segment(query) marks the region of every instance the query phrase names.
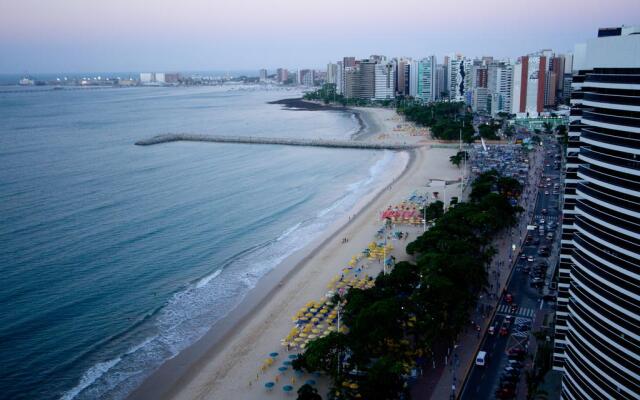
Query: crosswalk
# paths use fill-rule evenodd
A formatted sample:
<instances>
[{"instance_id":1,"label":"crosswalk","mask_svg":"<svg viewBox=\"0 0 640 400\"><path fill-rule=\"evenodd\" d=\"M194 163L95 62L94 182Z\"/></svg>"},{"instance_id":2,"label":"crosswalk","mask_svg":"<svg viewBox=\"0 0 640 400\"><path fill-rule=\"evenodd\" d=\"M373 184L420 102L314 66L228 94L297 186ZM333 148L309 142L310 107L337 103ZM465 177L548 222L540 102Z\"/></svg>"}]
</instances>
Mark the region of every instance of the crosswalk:
<instances>
[{"instance_id":1,"label":"crosswalk","mask_svg":"<svg viewBox=\"0 0 640 400\"><path fill-rule=\"evenodd\" d=\"M536 310L535 309L523 307L524 308L518 308L518 309L514 315L528 318L532 318L535 314ZM506 304L503 304L498 307L498 313L507 314L512 314L511 311L511 306Z\"/></svg>"}]
</instances>

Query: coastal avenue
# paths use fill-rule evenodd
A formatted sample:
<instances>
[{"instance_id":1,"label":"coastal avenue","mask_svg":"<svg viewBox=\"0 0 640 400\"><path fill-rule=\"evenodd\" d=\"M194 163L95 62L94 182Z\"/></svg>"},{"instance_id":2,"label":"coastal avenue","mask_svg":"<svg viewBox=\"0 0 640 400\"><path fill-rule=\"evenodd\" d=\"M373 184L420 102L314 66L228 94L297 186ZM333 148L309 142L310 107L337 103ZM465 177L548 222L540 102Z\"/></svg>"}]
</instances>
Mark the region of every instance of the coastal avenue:
<instances>
[{"instance_id":1,"label":"coastal avenue","mask_svg":"<svg viewBox=\"0 0 640 400\"><path fill-rule=\"evenodd\" d=\"M534 213L526 216L532 225L545 226L552 224L554 228L542 231L538 228L528 231L531 239L526 238L521 254L513 262L513 268L509 283L501 298L494 316L489 326L494 328L492 334L488 328L478 350L487 352L486 366L473 365L462 390L461 399L466 400L502 398L526 399L526 390L525 371L532 367L533 350L536 346L531 332L538 331L546 320L545 316L553 311L554 303L550 300L555 298L547 293L553 277L559 243L559 196L554 189L554 184L559 183L560 175L554 164L559 147L547 140L542 179L537 187L538 191ZM531 352L520 361L524 368L514 367L518 372L512 373L518 378L506 379L505 370L510 363L509 359L516 361L517 356L508 357L509 352L515 353L521 349ZM550 268L540 274L544 275L544 280L539 283L533 275L537 265L547 263ZM550 258L540 256L540 249L545 246L550 246ZM498 398L497 391L502 388L511 388L506 390ZM554 236L550 242L545 238L550 233ZM504 325L507 331L499 332ZM509 394L513 388L515 396Z\"/></svg>"}]
</instances>

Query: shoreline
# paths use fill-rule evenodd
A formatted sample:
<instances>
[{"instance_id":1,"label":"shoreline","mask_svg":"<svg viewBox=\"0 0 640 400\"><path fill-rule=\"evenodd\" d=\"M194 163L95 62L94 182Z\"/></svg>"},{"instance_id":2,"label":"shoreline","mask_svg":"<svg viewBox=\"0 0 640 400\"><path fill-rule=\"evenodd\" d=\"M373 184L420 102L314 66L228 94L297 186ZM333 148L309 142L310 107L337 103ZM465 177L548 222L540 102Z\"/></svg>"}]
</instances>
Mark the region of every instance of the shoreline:
<instances>
[{"instance_id":1,"label":"shoreline","mask_svg":"<svg viewBox=\"0 0 640 400\"><path fill-rule=\"evenodd\" d=\"M373 120L370 115L352 107L331 105L322 104L314 101L309 101L302 98L289 98L268 102L268 104L278 105L282 105L284 109L295 111L336 111L352 114L358 123L358 130L350 135L350 139L356 141L362 141L370 138L379 132L381 128Z\"/></svg>"},{"instance_id":2,"label":"shoreline","mask_svg":"<svg viewBox=\"0 0 640 400\"><path fill-rule=\"evenodd\" d=\"M231 310L211 327L205 335L174 357L165 361L161 366L144 380L142 384L128 395L127 399L133 400L153 398L158 399L173 399L194 377L202 366L212 359L234 339L236 332L248 326L252 319L261 313L260 305L269 301L278 293L279 289L304 272L304 264L314 257L320 249L332 246L337 234L355 224L359 216L371 206L379 195L387 190L387 183L369 192L363 205L361 200L348 212L354 217L335 222L323 232L319 243L311 243L289 256L277 266L262 277L256 286L249 291L236 307ZM408 154L408 159L403 168L388 184L393 185L409 171L415 160L415 150L399 152ZM279 342L273 345L279 347Z\"/></svg>"},{"instance_id":3,"label":"shoreline","mask_svg":"<svg viewBox=\"0 0 640 400\"><path fill-rule=\"evenodd\" d=\"M160 366L143 380L126 398L132 400L152 398L159 399L174 398L183 386L193 379L193 375L209 360L215 357L218 352L234 339L235 333L248 325L250 321L260 314L260 306L270 300L278 291L283 286L305 270L304 266L320 249L335 246L331 243L336 235L354 225L359 215L368 210L379 195L385 192L389 185L393 185L409 171L415 160L417 148L412 150L393 151L396 158L400 154L407 154L407 159L402 168L383 182L377 184L342 217L324 230L318 239L292 254L261 278L256 286L247 292L240 302L223 317L212 325L204 336L181 351L175 356L164 361ZM359 132L368 129L362 119L360 111L339 107L339 111L344 111L357 115L360 127ZM316 110L323 110L327 107L309 102L301 101ZM373 135L379 132L366 132ZM335 111L336 107L327 106ZM379 127L372 123L368 126L374 126Z\"/></svg>"},{"instance_id":4,"label":"shoreline","mask_svg":"<svg viewBox=\"0 0 640 400\"><path fill-rule=\"evenodd\" d=\"M448 159L453 149L433 149L428 146L421 146L409 151L395 152L407 158L401 170L397 169L375 184L367 194L361 197L349 212L326 228L319 238L291 255L261 279L227 315L213 325L203 337L164 363L129 394L128 399L231 399L239 396L244 399L261 399L266 395L258 382L253 388L246 383L255 378L259 364L267 354L273 351L283 352L279 341L291 327L290 317L302 304L319 297L326 292L326 284L354 254L359 253L373 238L381 223L379 213L388 206L404 199L413 191L425 186L429 178L457 177L459 172L450 165ZM366 132L372 137L381 133L380 129L389 127L384 117L389 117L390 109L348 110L368 115L370 120L379 122L375 126L380 132ZM414 145L425 144L421 138L407 138ZM350 243L339 245L339 237L348 237ZM377 264L368 272L375 277ZM398 245L404 254L404 243Z\"/></svg>"}]
</instances>

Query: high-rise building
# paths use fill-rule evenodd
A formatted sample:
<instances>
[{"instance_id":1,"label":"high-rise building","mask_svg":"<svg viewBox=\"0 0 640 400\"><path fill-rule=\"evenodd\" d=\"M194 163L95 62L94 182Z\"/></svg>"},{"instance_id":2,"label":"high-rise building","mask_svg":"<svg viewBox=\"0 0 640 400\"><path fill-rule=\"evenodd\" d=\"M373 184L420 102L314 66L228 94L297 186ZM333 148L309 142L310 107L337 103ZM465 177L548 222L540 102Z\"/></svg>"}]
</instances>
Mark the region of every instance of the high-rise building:
<instances>
[{"instance_id":1,"label":"high-rise building","mask_svg":"<svg viewBox=\"0 0 640 400\"><path fill-rule=\"evenodd\" d=\"M335 64L337 65L336 72L336 93L342 95L344 94L344 70L343 61L339 61Z\"/></svg>"},{"instance_id":2,"label":"high-rise building","mask_svg":"<svg viewBox=\"0 0 640 400\"><path fill-rule=\"evenodd\" d=\"M280 83L282 83L286 82L289 78L289 74L287 69L282 68L278 68L276 73L277 77L277 81Z\"/></svg>"},{"instance_id":3,"label":"high-rise building","mask_svg":"<svg viewBox=\"0 0 640 400\"><path fill-rule=\"evenodd\" d=\"M344 96L348 98L373 99L375 96L375 70L376 62L367 59L354 62L354 67L344 67Z\"/></svg>"},{"instance_id":4,"label":"high-rise building","mask_svg":"<svg viewBox=\"0 0 640 400\"><path fill-rule=\"evenodd\" d=\"M446 66L439 63L436 67L435 89L434 91L436 100L440 100L444 98L443 93L446 93L447 89L446 88Z\"/></svg>"},{"instance_id":5,"label":"high-rise building","mask_svg":"<svg viewBox=\"0 0 640 400\"><path fill-rule=\"evenodd\" d=\"M409 64L409 96L416 98L418 94L418 61L412 60Z\"/></svg>"},{"instance_id":6,"label":"high-rise building","mask_svg":"<svg viewBox=\"0 0 640 400\"><path fill-rule=\"evenodd\" d=\"M374 98L375 94L375 71L376 61L368 59L363 59L358 64L358 85L355 97L363 99L370 99Z\"/></svg>"},{"instance_id":7,"label":"high-rise building","mask_svg":"<svg viewBox=\"0 0 640 400\"><path fill-rule=\"evenodd\" d=\"M541 53L520 57L514 68L514 73L512 103L512 113L526 113L536 115L544 110L546 81L547 75L547 57Z\"/></svg>"},{"instance_id":8,"label":"high-rise building","mask_svg":"<svg viewBox=\"0 0 640 400\"><path fill-rule=\"evenodd\" d=\"M155 75L155 82L164 84L166 81L165 73L161 72L157 72L153 75Z\"/></svg>"},{"instance_id":9,"label":"high-rise building","mask_svg":"<svg viewBox=\"0 0 640 400\"><path fill-rule=\"evenodd\" d=\"M409 96L410 66L411 59L406 58L400 58L397 62L397 81L396 86L397 90L397 94L403 96Z\"/></svg>"},{"instance_id":10,"label":"high-rise building","mask_svg":"<svg viewBox=\"0 0 640 400\"><path fill-rule=\"evenodd\" d=\"M176 84L178 83L180 79L180 75L177 73L166 73L165 76L165 82L168 84Z\"/></svg>"},{"instance_id":11,"label":"high-rise building","mask_svg":"<svg viewBox=\"0 0 640 400\"><path fill-rule=\"evenodd\" d=\"M416 98L426 103L435 101L436 95L435 91L436 89L436 70L437 64L435 54L418 61L417 65L418 69L417 74L417 89Z\"/></svg>"},{"instance_id":12,"label":"high-rise building","mask_svg":"<svg viewBox=\"0 0 640 400\"><path fill-rule=\"evenodd\" d=\"M374 75L375 73L375 91L374 96L375 100L387 100L394 99L396 90L395 83L396 85L396 66L394 62L383 62L375 64Z\"/></svg>"},{"instance_id":13,"label":"high-rise building","mask_svg":"<svg viewBox=\"0 0 640 400\"><path fill-rule=\"evenodd\" d=\"M302 69L298 71L298 79L297 83L300 85L309 87L314 86L314 71L309 69Z\"/></svg>"},{"instance_id":14,"label":"high-rise building","mask_svg":"<svg viewBox=\"0 0 640 400\"><path fill-rule=\"evenodd\" d=\"M640 392L640 93L640 26L600 30L599 37L575 47L573 69L577 71L574 76L564 195L562 241L560 259L553 369L564 371L561 398L565 400L588 399L637 399Z\"/></svg>"},{"instance_id":15,"label":"high-rise building","mask_svg":"<svg viewBox=\"0 0 640 400\"><path fill-rule=\"evenodd\" d=\"M259 79L261 82L265 82L267 80L268 72L266 69L260 69L259 74Z\"/></svg>"},{"instance_id":16,"label":"high-rise building","mask_svg":"<svg viewBox=\"0 0 640 400\"><path fill-rule=\"evenodd\" d=\"M146 84L150 83L154 81L154 73L144 72L142 73L140 73L140 81L142 84Z\"/></svg>"},{"instance_id":17,"label":"high-rise building","mask_svg":"<svg viewBox=\"0 0 640 400\"><path fill-rule=\"evenodd\" d=\"M326 78L325 82L328 84L337 84L337 80L338 72L337 74L338 65L333 63L328 63L327 66L326 74Z\"/></svg>"},{"instance_id":18,"label":"high-rise building","mask_svg":"<svg viewBox=\"0 0 640 400\"><path fill-rule=\"evenodd\" d=\"M448 74L449 98L452 101L466 102L471 103L471 96L472 78L471 73L472 61L458 54L454 56L449 57Z\"/></svg>"},{"instance_id":19,"label":"high-rise building","mask_svg":"<svg viewBox=\"0 0 640 400\"><path fill-rule=\"evenodd\" d=\"M344 68L348 68L355 67L356 65L356 61L355 57L343 57L343 66Z\"/></svg>"}]
</instances>

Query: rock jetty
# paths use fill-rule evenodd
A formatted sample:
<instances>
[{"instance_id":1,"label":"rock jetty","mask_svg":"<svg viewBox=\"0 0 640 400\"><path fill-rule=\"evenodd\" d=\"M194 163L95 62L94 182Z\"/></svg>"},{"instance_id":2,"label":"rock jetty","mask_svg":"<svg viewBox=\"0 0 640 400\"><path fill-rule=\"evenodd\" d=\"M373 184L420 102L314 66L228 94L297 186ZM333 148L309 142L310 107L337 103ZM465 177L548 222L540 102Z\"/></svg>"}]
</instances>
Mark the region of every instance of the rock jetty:
<instances>
[{"instance_id":1,"label":"rock jetty","mask_svg":"<svg viewBox=\"0 0 640 400\"><path fill-rule=\"evenodd\" d=\"M136 142L135 145L146 146L172 142L185 141L223 143L254 144L274 145L303 146L334 148L342 148L372 150L411 150L418 146L406 144L378 142L339 140L307 139L285 138L276 138L248 136L228 136L189 134L162 134L143 140Z\"/></svg>"}]
</instances>

